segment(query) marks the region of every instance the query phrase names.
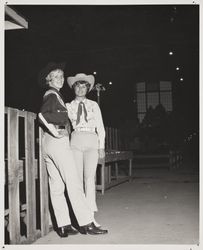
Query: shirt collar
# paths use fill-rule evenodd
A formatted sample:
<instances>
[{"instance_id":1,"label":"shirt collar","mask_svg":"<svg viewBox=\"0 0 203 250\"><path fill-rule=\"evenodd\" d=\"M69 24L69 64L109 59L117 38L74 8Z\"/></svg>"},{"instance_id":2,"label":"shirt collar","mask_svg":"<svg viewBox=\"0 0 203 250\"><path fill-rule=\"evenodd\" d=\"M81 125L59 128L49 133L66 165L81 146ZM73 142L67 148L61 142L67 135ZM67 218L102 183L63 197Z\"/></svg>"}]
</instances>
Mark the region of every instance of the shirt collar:
<instances>
[{"instance_id":1,"label":"shirt collar","mask_svg":"<svg viewBox=\"0 0 203 250\"><path fill-rule=\"evenodd\" d=\"M75 101L78 105L80 102L83 102L85 105L87 102L87 98L84 98L83 101L79 101L76 99L75 100Z\"/></svg>"},{"instance_id":2,"label":"shirt collar","mask_svg":"<svg viewBox=\"0 0 203 250\"><path fill-rule=\"evenodd\" d=\"M52 87L51 87L49 89L54 91L58 93L59 95L60 93L56 88Z\"/></svg>"},{"instance_id":3,"label":"shirt collar","mask_svg":"<svg viewBox=\"0 0 203 250\"><path fill-rule=\"evenodd\" d=\"M64 99L62 95L56 88L52 87L51 87L48 89L55 91L62 99L64 102Z\"/></svg>"}]
</instances>

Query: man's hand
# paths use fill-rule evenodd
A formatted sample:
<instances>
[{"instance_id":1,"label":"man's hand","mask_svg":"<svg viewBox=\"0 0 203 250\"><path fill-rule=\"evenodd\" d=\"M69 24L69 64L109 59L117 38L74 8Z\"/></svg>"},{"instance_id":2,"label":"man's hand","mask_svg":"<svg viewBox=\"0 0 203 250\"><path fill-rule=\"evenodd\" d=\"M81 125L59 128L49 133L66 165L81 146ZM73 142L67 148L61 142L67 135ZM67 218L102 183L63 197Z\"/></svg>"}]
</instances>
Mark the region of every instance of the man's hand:
<instances>
[{"instance_id":1,"label":"man's hand","mask_svg":"<svg viewBox=\"0 0 203 250\"><path fill-rule=\"evenodd\" d=\"M99 158L101 159L105 158L105 151L102 147L101 149L98 149Z\"/></svg>"}]
</instances>

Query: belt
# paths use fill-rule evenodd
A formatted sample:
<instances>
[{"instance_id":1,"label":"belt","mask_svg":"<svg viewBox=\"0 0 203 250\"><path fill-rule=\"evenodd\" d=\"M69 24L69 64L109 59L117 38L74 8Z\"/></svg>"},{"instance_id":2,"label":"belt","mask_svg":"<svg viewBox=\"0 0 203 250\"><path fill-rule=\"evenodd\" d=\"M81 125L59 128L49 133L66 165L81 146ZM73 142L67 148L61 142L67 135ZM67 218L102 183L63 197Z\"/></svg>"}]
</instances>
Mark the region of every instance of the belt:
<instances>
[{"instance_id":1,"label":"belt","mask_svg":"<svg viewBox=\"0 0 203 250\"><path fill-rule=\"evenodd\" d=\"M95 132L95 128L89 127L77 127L79 128L75 128L74 131L79 132Z\"/></svg>"},{"instance_id":2,"label":"belt","mask_svg":"<svg viewBox=\"0 0 203 250\"><path fill-rule=\"evenodd\" d=\"M64 125L55 125L55 126L57 130L61 130L66 129L66 126Z\"/></svg>"}]
</instances>

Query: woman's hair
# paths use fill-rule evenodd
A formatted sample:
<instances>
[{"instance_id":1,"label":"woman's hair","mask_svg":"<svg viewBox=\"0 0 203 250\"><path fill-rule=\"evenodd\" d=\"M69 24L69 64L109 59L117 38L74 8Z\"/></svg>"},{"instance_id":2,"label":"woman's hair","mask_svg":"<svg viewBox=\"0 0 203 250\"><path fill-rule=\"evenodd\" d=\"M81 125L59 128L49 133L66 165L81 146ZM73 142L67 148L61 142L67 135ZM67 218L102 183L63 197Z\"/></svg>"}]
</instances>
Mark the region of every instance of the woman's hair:
<instances>
[{"instance_id":1,"label":"woman's hair","mask_svg":"<svg viewBox=\"0 0 203 250\"><path fill-rule=\"evenodd\" d=\"M73 84L73 88L74 88L78 85L83 84L85 84L87 88L87 93L88 93L90 89L90 85L91 86L89 82L81 80L78 81L77 81Z\"/></svg>"},{"instance_id":2,"label":"woman's hair","mask_svg":"<svg viewBox=\"0 0 203 250\"><path fill-rule=\"evenodd\" d=\"M64 72L60 69L56 69L54 70L53 70L47 75L45 79L46 79L46 85L50 84L49 83L52 79L55 73L56 74L63 72L62 73Z\"/></svg>"}]
</instances>

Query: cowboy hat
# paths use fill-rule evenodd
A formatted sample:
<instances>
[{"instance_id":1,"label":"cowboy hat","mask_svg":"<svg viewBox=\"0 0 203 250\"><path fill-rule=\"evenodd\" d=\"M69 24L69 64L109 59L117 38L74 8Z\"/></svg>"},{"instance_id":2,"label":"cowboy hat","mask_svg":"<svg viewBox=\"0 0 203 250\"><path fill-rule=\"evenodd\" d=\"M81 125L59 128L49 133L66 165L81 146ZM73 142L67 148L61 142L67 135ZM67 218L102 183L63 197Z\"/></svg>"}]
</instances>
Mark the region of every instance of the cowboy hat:
<instances>
[{"instance_id":1,"label":"cowboy hat","mask_svg":"<svg viewBox=\"0 0 203 250\"><path fill-rule=\"evenodd\" d=\"M64 62L57 63L53 62L49 62L39 73L38 77L38 81L41 86L45 86L46 84L46 78L49 73L54 70L59 69L63 71L64 71L66 63Z\"/></svg>"},{"instance_id":2,"label":"cowboy hat","mask_svg":"<svg viewBox=\"0 0 203 250\"><path fill-rule=\"evenodd\" d=\"M79 73L74 76L72 77L67 77L67 81L69 86L70 86L71 89L73 85L73 84L78 81L85 81L89 83L90 84L90 88L89 91L93 88L95 81L95 79L93 75L87 75L83 73Z\"/></svg>"}]
</instances>

